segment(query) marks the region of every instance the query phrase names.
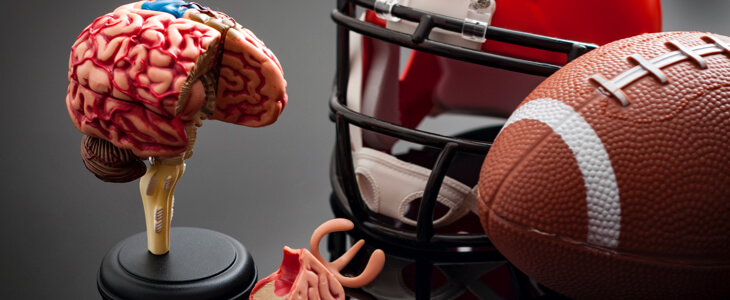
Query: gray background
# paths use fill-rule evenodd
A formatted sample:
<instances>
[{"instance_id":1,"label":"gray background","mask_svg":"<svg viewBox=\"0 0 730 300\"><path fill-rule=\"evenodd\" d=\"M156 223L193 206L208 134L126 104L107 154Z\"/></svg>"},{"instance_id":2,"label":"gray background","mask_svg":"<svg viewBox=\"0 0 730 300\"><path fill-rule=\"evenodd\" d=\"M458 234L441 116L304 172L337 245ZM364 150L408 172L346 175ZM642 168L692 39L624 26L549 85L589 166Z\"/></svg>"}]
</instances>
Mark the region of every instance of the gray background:
<instances>
[{"instance_id":1,"label":"gray background","mask_svg":"<svg viewBox=\"0 0 730 300\"><path fill-rule=\"evenodd\" d=\"M3 5L1 58L0 167L2 171L0 221L0 299L98 299L95 278L102 256L117 242L144 229L144 218L137 182L122 184L102 183L85 169L79 157L80 134L71 123L64 106L67 83L67 62L71 44L84 27L96 17L110 11L127 1L100 1L82 0L69 5L66 1L42 2L14 1ZM209 120L200 130L194 157L187 161L187 169L177 188L174 226L200 227L224 233L242 242L252 253L262 278L276 270L280 264L282 247L305 248L312 230L332 216L328 203L329 192L328 167L335 129L327 117L327 106L335 65L335 27L329 17L336 0L298 1L230 0L225 1L206 1L201 4L227 13L255 32L280 59L288 82L289 104L278 122L270 127L253 129ZM664 1L664 30L702 30L730 35L730 1L673 1Z\"/></svg>"}]
</instances>

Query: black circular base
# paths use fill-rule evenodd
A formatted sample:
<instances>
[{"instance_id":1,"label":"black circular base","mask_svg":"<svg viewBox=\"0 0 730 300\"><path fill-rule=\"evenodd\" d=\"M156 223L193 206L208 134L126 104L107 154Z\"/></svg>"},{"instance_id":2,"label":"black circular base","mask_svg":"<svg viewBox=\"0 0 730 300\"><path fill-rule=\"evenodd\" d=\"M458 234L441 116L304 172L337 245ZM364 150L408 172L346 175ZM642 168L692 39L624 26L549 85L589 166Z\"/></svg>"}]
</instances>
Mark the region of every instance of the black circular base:
<instances>
[{"instance_id":1,"label":"black circular base","mask_svg":"<svg viewBox=\"0 0 730 300\"><path fill-rule=\"evenodd\" d=\"M103 299L246 299L257 279L257 273L252 257L238 241L226 235L210 230L195 228L172 228L170 233L171 249L167 254L157 256L148 251L146 233L142 232L128 238L113 247L103 259L97 278L98 289Z\"/></svg>"}]
</instances>

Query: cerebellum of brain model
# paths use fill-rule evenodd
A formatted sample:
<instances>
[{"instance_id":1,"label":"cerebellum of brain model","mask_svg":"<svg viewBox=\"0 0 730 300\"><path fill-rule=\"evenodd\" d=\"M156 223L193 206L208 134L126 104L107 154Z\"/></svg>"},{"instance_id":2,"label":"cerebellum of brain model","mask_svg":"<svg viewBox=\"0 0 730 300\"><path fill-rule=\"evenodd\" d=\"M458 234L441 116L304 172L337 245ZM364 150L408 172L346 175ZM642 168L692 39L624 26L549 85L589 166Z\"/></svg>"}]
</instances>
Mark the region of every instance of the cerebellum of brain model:
<instances>
[{"instance_id":1,"label":"cerebellum of brain model","mask_svg":"<svg viewBox=\"0 0 730 300\"><path fill-rule=\"evenodd\" d=\"M87 169L100 179L107 182L127 182L132 181L143 176L146 171L146 166L142 160L127 149L122 149L115 146L109 141L84 135L81 145L81 152L82 160Z\"/></svg>"},{"instance_id":2,"label":"cerebellum of brain model","mask_svg":"<svg viewBox=\"0 0 730 300\"><path fill-rule=\"evenodd\" d=\"M287 103L286 84L280 64L271 51L251 32L226 15L193 3L175 0L137 2L121 6L112 12L96 19L82 31L72 46L69 61L69 84L66 99L67 109L73 123L85 136L82 140L81 155L85 166L100 179L111 182L129 182L141 177L140 189L145 207L149 250L155 254L165 254L169 248L169 226L172 215L173 191L185 167L184 160L191 157L196 138L196 130L206 118L252 127L266 126L275 122ZM150 158L150 166L146 169L143 159Z\"/></svg>"},{"instance_id":3,"label":"cerebellum of brain model","mask_svg":"<svg viewBox=\"0 0 730 300\"><path fill-rule=\"evenodd\" d=\"M573 298L596 299L655 298L659 299L724 298L730 296L730 207L730 52L728 37L708 33L688 32L666 32L638 36L610 43L579 58L550 77L528 96L507 121L484 162L478 186L480 218L487 235L508 260L527 274L548 287Z\"/></svg>"}]
</instances>

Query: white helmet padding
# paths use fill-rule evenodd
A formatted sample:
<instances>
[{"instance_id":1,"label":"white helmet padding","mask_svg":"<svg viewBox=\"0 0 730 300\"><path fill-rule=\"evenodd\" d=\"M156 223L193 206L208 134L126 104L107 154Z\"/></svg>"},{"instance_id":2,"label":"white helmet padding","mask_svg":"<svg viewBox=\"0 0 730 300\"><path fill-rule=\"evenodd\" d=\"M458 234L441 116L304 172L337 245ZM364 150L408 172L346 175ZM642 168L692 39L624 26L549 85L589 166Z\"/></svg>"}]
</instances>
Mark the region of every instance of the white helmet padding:
<instances>
[{"instance_id":1,"label":"white helmet padding","mask_svg":"<svg viewBox=\"0 0 730 300\"><path fill-rule=\"evenodd\" d=\"M415 226L416 222L406 217L404 213L411 202L422 197L431 171L420 166L402 161L387 153L364 146L375 144L384 146L376 140L363 142L363 131L359 127L350 125L350 130L353 154L354 167L361 196L370 210L389 217L409 225ZM381 77L373 76L367 78L368 85L374 86L373 81L383 85L381 89L362 89L362 48L358 45L362 39L351 32L351 72L347 94L348 108L361 112L381 109L386 111L389 104L398 104L391 90L397 90L397 80L387 81L378 80L393 75L392 73ZM445 215L434 221L434 227L449 225L471 211L476 213L475 197L471 188L451 178L445 177L437 201L450 209ZM373 94L391 96L394 101L369 101L383 105L363 107L364 99ZM385 47L372 51L395 52L399 51L398 47L383 42L378 44ZM373 65L385 65L395 55L380 55L385 59L372 62ZM397 107L391 109L390 117L386 121L397 124ZM371 70L368 75L376 74Z\"/></svg>"}]
</instances>

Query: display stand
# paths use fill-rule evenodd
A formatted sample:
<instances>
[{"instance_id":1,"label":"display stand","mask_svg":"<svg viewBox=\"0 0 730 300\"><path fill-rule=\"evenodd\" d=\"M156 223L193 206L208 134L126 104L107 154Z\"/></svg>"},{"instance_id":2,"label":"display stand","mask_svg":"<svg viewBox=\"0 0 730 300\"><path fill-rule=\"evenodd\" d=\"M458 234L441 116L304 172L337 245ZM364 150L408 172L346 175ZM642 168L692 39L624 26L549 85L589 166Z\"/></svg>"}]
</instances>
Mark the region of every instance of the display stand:
<instances>
[{"instance_id":1,"label":"display stand","mask_svg":"<svg viewBox=\"0 0 730 300\"><path fill-rule=\"evenodd\" d=\"M103 259L97 278L98 289L103 299L247 299L253 286L257 280L257 272L252 258L243 245L231 237L214 231L197 228L172 228L170 233L172 243L170 252L163 255L152 255L147 248L146 232L139 233L128 238L113 247Z\"/></svg>"}]
</instances>

